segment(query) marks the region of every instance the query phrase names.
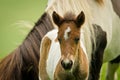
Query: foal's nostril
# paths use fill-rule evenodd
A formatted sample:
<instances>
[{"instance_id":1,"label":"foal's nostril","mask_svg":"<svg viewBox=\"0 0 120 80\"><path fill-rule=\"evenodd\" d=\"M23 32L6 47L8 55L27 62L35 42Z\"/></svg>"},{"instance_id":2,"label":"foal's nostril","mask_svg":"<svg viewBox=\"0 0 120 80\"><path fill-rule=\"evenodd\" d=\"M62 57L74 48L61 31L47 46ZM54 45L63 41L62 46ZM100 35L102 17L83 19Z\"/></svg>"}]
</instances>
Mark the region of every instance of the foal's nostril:
<instances>
[{"instance_id":1,"label":"foal's nostril","mask_svg":"<svg viewBox=\"0 0 120 80\"><path fill-rule=\"evenodd\" d=\"M71 69L73 64L72 60L66 61L62 60L61 63L62 67L66 70L70 70Z\"/></svg>"}]
</instances>

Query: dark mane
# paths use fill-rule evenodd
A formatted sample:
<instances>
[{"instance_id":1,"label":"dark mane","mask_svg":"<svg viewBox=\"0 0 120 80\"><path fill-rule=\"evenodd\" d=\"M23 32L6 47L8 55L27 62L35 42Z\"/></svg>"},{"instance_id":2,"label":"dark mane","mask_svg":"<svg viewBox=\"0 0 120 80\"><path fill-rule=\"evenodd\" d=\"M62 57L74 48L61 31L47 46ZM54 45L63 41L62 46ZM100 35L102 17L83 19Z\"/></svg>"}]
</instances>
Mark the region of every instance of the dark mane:
<instances>
[{"instance_id":1,"label":"dark mane","mask_svg":"<svg viewBox=\"0 0 120 80\"><path fill-rule=\"evenodd\" d=\"M53 29L53 26L50 19L49 15L46 13L45 12L35 25L21 45L17 48L10 54L6 57L0 62L0 80L38 80L38 71L39 57L40 52L39 54L39 52L41 40L44 35L49 31Z\"/></svg>"}]
</instances>

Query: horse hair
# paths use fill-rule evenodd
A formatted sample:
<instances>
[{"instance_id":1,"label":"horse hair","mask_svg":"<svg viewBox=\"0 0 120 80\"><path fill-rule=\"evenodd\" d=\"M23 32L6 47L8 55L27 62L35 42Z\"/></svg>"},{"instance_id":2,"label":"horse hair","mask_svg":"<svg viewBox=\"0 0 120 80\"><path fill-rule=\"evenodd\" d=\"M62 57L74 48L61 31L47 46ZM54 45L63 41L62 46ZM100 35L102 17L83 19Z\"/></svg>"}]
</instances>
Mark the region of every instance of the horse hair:
<instances>
[{"instance_id":1,"label":"horse hair","mask_svg":"<svg viewBox=\"0 0 120 80\"><path fill-rule=\"evenodd\" d=\"M11 53L3 59L0 63L0 80L38 80L38 72L39 56L39 52L41 40L44 35L49 31L53 29L53 27L52 23L50 19L50 16L46 13L44 13L35 25L33 29L30 32L21 45L17 48Z\"/></svg>"},{"instance_id":2,"label":"horse hair","mask_svg":"<svg viewBox=\"0 0 120 80\"><path fill-rule=\"evenodd\" d=\"M101 4L105 3L103 1L105 0L94 0L100 4Z\"/></svg>"}]
</instances>

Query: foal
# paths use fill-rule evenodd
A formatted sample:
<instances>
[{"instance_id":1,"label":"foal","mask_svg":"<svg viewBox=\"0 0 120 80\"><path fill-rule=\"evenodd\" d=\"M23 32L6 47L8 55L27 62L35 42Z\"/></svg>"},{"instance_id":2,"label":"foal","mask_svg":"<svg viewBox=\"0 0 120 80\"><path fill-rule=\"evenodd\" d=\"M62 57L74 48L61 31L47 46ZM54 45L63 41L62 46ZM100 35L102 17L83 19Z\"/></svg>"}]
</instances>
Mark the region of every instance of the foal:
<instances>
[{"instance_id":1,"label":"foal","mask_svg":"<svg viewBox=\"0 0 120 80\"><path fill-rule=\"evenodd\" d=\"M43 39L41 44L42 44L41 50L40 53L40 63L39 67L40 75L40 80L49 80L47 79L54 80L87 80L88 76L89 70L88 60L86 55L86 51L83 45L82 46L82 41L80 39L81 32L81 28L84 23L85 19L85 16L83 12L82 12L76 17L74 14L70 13L66 13L64 16L64 17L59 16L56 12L53 12L52 17L53 17L53 21L58 27L58 31L52 31L48 33L50 35L46 35ZM59 50L55 49L57 46L52 45L52 44L53 40L55 44L59 43L59 48L57 49ZM53 49L57 51L56 52L52 52L51 54L51 49L50 47L54 47L55 48ZM54 63L55 62L50 59L52 59L56 60L56 58L60 58L59 59L58 61ZM53 58L49 59L52 54L54 54L58 57L51 56ZM54 67L56 69L51 68L50 69L50 65ZM45 49L45 44L49 43ZM51 73L49 69L53 70ZM54 38L54 40L52 36L56 37ZM52 64L49 63L51 62ZM56 65L55 67L53 66ZM60 47L60 51L59 49ZM58 35L55 35L56 34Z\"/></svg>"},{"instance_id":2,"label":"foal","mask_svg":"<svg viewBox=\"0 0 120 80\"><path fill-rule=\"evenodd\" d=\"M87 78L88 74L88 65L87 58L85 54L85 51L83 50L83 46L81 46L80 37L80 30L85 20L85 16L83 12L80 13L77 17L76 19L74 15L75 14L69 13L67 13L64 18L60 17L55 11L53 14L53 20L55 24L59 27L58 31L58 35L57 37L60 45L61 51L61 57L59 62L56 68L55 75L55 80L85 80Z\"/></svg>"}]
</instances>

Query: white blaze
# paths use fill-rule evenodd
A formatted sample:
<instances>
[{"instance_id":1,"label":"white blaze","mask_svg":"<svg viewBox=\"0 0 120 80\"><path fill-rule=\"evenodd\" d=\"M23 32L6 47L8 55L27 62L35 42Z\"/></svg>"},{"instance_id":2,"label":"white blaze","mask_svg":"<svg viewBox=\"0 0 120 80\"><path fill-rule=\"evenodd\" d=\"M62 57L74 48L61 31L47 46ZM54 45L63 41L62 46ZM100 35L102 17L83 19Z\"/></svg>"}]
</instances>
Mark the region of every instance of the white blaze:
<instances>
[{"instance_id":1,"label":"white blaze","mask_svg":"<svg viewBox=\"0 0 120 80\"><path fill-rule=\"evenodd\" d=\"M71 31L70 27L68 27L65 31L64 36L64 38L66 41L69 37L68 33Z\"/></svg>"}]
</instances>

